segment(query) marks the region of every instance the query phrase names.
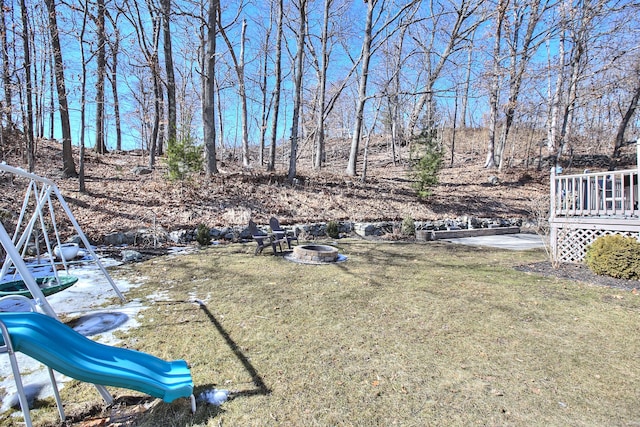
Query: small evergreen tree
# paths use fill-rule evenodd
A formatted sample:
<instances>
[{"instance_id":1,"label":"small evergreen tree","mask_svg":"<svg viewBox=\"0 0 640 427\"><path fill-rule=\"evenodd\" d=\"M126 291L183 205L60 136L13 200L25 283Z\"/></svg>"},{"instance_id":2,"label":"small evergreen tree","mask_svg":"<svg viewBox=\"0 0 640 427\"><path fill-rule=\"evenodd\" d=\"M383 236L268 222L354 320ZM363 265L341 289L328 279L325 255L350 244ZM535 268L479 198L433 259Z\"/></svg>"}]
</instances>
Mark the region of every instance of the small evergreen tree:
<instances>
[{"instance_id":1,"label":"small evergreen tree","mask_svg":"<svg viewBox=\"0 0 640 427\"><path fill-rule=\"evenodd\" d=\"M205 246L209 245L211 241L210 228L204 224L199 224L196 231L196 235L195 239L201 246Z\"/></svg>"},{"instance_id":2,"label":"small evergreen tree","mask_svg":"<svg viewBox=\"0 0 640 427\"><path fill-rule=\"evenodd\" d=\"M189 173L202 170L203 164L203 150L201 146L197 145L195 139L191 136L190 131L186 133L181 133L176 141L171 141L168 143L166 159L169 179L174 180L183 180Z\"/></svg>"},{"instance_id":3,"label":"small evergreen tree","mask_svg":"<svg viewBox=\"0 0 640 427\"><path fill-rule=\"evenodd\" d=\"M330 237L335 239L339 238L339 225L337 221L332 220L327 223L326 228L326 234Z\"/></svg>"},{"instance_id":4,"label":"small evergreen tree","mask_svg":"<svg viewBox=\"0 0 640 427\"><path fill-rule=\"evenodd\" d=\"M423 130L420 134L414 137L412 142L412 154L411 177L414 181L412 186L417 192L418 197L422 199L427 198L432 194L431 190L438 182L438 173L442 166L443 162L443 154L442 149L437 139L437 134L435 130Z\"/></svg>"}]
</instances>

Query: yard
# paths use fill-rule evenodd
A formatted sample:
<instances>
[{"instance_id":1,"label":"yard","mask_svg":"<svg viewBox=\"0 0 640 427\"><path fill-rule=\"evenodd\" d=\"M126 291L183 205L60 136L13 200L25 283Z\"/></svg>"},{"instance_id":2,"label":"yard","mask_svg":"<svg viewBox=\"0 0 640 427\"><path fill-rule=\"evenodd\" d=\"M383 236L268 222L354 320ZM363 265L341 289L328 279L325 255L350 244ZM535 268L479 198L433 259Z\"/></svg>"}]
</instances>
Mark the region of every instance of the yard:
<instances>
[{"instance_id":1,"label":"yard","mask_svg":"<svg viewBox=\"0 0 640 427\"><path fill-rule=\"evenodd\" d=\"M640 421L640 358L640 298L635 291L599 286L518 271L513 267L546 259L542 250L518 252L438 243L375 243L351 240L335 244L348 259L345 263L318 266L297 264L268 254L253 256L254 245L216 245L189 255L163 257L116 268L111 275L144 277L144 284L125 295L149 305L139 318L140 327L127 331L121 344L167 359L186 359L191 365L196 395L213 388L231 390L231 399L219 407L200 402L196 414L191 414L187 398L166 404L123 389L110 389L118 404L102 412L103 403L92 386L75 382L61 390L66 412L75 425L213 426L441 425L637 425ZM57 426L55 405L52 398L31 412L36 425Z\"/></svg>"}]
</instances>

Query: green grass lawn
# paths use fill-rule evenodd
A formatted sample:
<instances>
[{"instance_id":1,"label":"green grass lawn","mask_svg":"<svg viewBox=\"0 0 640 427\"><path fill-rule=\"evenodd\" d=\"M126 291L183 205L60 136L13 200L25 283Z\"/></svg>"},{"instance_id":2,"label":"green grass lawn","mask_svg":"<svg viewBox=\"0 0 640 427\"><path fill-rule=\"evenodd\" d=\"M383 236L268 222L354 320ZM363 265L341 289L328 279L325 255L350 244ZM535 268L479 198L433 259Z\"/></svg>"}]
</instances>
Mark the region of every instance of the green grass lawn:
<instances>
[{"instance_id":1,"label":"green grass lawn","mask_svg":"<svg viewBox=\"0 0 640 427\"><path fill-rule=\"evenodd\" d=\"M337 245L348 260L340 264L316 266L297 264L268 254L253 256L254 245L231 245L206 248L194 254L159 258L118 268L112 275L144 277L144 284L128 293L128 299L139 299L149 306L139 317L140 327L127 331L122 344L167 359L185 359L191 364L196 395L213 387L231 390L232 398L220 407L201 403L193 416L186 398L169 404L148 399L138 425L151 426L401 426L538 425L563 426L610 425L640 425L640 297L631 292L518 272L513 266L545 259L544 251L517 252L437 243L416 244L340 241ZM103 404L94 388L78 383L61 391L70 417L83 418ZM53 399L31 414L44 426L56 419ZM137 395L129 390L109 389L118 397Z\"/></svg>"}]
</instances>

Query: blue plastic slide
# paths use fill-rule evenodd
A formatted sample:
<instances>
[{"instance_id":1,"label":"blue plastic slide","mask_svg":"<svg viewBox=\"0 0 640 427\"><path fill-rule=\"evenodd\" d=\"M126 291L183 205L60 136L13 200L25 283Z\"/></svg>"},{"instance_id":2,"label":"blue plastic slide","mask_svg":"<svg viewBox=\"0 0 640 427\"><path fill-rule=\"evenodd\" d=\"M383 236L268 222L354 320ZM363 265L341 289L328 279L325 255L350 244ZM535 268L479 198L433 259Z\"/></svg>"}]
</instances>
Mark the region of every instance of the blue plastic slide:
<instances>
[{"instance_id":1,"label":"blue plastic slide","mask_svg":"<svg viewBox=\"0 0 640 427\"><path fill-rule=\"evenodd\" d=\"M6 325L15 351L21 352L63 374L84 382L134 390L171 402L177 398L192 396L193 384L189 368L184 360L168 362L143 352L100 344L85 337L59 321L43 314L31 312L2 312L0 316L0 320Z\"/></svg>"}]
</instances>

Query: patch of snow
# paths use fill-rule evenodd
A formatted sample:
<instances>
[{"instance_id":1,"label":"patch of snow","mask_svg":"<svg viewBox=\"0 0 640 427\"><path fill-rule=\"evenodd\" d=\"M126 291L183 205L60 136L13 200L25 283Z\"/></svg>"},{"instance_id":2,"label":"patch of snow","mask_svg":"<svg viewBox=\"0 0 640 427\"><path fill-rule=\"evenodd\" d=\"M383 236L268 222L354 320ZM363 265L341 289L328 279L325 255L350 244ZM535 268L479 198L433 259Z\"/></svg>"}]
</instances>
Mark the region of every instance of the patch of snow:
<instances>
[{"instance_id":1,"label":"patch of snow","mask_svg":"<svg viewBox=\"0 0 640 427\"><path fill-rule=\"evenodd\" d=\"M210 390L206 390L199 395L199 400L218 406L222 405L222 404L228 400L229 396L229 390L217 389L213 388L215 389Z\"/></svg>"}]
</instances>

